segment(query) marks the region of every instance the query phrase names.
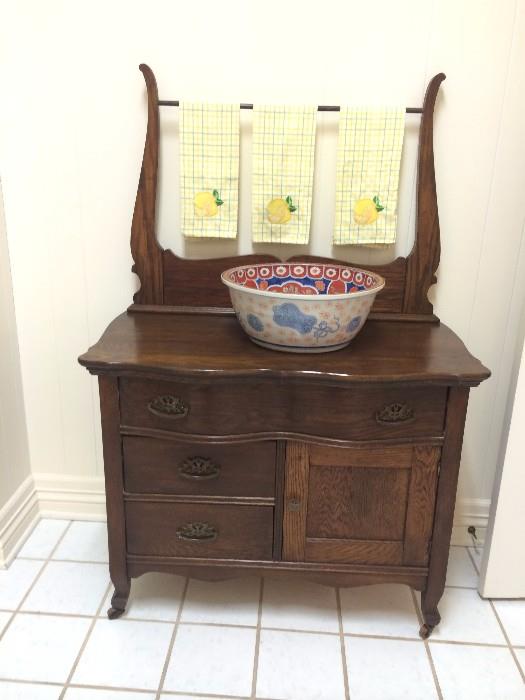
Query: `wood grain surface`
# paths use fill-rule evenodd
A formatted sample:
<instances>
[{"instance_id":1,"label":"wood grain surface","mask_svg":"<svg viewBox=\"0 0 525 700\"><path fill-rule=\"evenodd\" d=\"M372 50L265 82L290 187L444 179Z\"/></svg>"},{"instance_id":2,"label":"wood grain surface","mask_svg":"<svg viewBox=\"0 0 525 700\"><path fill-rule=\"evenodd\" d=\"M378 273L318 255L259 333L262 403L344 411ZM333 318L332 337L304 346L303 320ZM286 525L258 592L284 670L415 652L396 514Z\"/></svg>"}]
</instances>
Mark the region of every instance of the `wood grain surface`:
<instances>
[{"instance_id":1,"label":"wood grain surface","mask_svg":"<svg viewBox=\"0 0 525 700\"><path fill-rule=\"evenodd\" d=\"M203 445L199 443L187 443L143 437L123 437L124 470L124 483L126 491L138 493L176 494L210 496L275 497L276 443L272 441L258 443L256 450L252 445ZM214 465L217 474L212 478L189 478L181 468L193 458L208 460Z\"/></svg>"},{"instance_id":2,"label":"wood grain surface","mask_svg":"<svg viewBox=\"0 0 525 700\"><path fill-rule=\"evenodd\" d=\"M160 314L151 313L137 314L123 313L112 322L97 343L78 360L93 372L142 373L192 378L205 375L209 379L242 379L255 376L260 379L307 379L310 386L319 382L325 385L364 383L440 383L444 385L477 385L491 374L477 359L470 354L461 340L443 324L369 321L348 347L336 352L309 355L280 352L265 349L252 343L242 330L235 317L218 315Z\"/></svg>"}]
</instances>

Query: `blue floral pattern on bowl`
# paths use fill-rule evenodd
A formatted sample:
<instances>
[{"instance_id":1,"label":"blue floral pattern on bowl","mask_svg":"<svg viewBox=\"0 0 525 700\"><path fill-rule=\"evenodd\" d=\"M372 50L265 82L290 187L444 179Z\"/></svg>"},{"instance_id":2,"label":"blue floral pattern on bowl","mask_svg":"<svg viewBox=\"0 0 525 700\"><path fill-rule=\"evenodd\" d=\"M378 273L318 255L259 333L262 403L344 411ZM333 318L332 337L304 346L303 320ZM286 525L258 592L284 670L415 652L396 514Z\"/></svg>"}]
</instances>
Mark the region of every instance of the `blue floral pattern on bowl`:
<instances>
[{"instance_id":1,"label":"blue floral pattern on bowl","mask_svg":"<svg viewBox=\"0 0 525 700\"><path fill-rule=\"evenodd\" d=\"M259 317L252 313L250 313L247 317L247 321L250 326L256 331L261 332L264 330L264 325L262 322Z\"/></svg>"},{"instance_id":2,"label":"blue floral pattern on bowl","mask_svg":"<svg viewBox=\"0 0 525 700\"><path fill-rule=\"evenodd\" d=\"M336 333L340 328L340 323L338 318L334 316L332 326L325 320L318 321L316 317L312 315L306 315L294 303L285 303L285 304L273 306L273 320L280 326L289 327L304 335L313 332L313 336L316 340L324 338L332 333Z\"/></svg>"},{"instance_id":3,"label":"blue floral pattern on bowl","mask_svg":"<svg viewBox=\"0 0 525 700\"><path fill-rule=\"evenodd\" d=\"M329 323L325 320L320 321L314 328L314 336L316 339L320 339L324 338L330 334L335 333L340 329L340 324L338 318L334 317L333 321L333 325L329 325Z\"/></svg>"},{"instance_id":4,"label":"blue floral pattern on bowl","mask_svg":"<svg viewBox=\"0 0 525 700\"><path fill-rule=\"evenodd\" d=\"M290 303L286 303L281 305L277 305L273 307L273 320L277 325L292 328L302 334L306 334L311 332L315 325L317 320L315 316L305 314L300 310L296 304Z\"/></svg>"},{"instance_id":5,"label":"blue floral pattern on bowl","mask_svg":"<svg viewBox=\"0 0 525 700\"><path fill-rule=\"evenodd\" d=\"M351 333L352 332L356 330L359 326L361 322L361 316L356 316L349 322L346 328L347 332Z\"/></svg>"}]
</instances>

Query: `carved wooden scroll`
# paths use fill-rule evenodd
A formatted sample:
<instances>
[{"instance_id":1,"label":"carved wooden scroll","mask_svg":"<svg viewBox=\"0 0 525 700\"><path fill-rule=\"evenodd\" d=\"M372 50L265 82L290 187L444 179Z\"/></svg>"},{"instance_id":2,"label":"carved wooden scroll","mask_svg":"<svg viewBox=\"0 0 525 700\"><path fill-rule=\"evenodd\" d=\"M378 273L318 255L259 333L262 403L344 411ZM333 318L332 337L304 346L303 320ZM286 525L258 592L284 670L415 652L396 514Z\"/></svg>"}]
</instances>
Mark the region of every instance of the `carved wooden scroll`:
<instances>
[{"instance_id":1,"label":"carved wooden scroll","mask_svg":"<svg viewBox=\"0 0 525 700\"><path fill-rule=\"evenodd\" d=\"M138 66L143 74L147 87L148 107L147 131L142 164L132 223L131 238L131 249L134 262L132 269L139 277L141 287L134 296L134 302L138 304L164 304L163 291L164 286L163 277L162 249L157 241L155 224L159 143L159 114L157 84L152 70L145 63Z\"/></svg>"},{"instance_id":2,"label":"carved wooden scroll","mask_svg":"<svg viewBox=\"0 0 525 700\"><path fill-rule=\"evenodd\" d=\"M413 248L407 259L407 264L403 312L409 314L433 314L433 308L428 298L429 287L437 281L435 274L440 261L440 234L435 176L433 144L433 111L439 87L446 76L441 73L431 79L425 95L420 127L419 140L417 198L417 214L415 240Z\"/></svg>"}]
</instances>

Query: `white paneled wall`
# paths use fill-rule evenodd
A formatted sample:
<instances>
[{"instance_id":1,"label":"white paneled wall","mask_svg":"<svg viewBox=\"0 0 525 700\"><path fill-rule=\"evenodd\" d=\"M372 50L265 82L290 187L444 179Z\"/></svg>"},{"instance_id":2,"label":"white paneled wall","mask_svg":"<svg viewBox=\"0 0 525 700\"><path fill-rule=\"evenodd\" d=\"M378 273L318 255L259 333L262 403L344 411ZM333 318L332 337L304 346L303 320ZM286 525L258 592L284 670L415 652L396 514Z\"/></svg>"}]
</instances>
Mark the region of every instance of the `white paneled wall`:
<instances>
[{"instance_id":1,"label":"white paneled wall","mask_svg":"<svg viewBox=\"0 0 525 700\"><path fill-rule=\"evenodd\" d=\"M4 6L0 32L1 62L0 165L4 190L32 468L41 484L65 483L64 489L98 491L102 467L96 384L76 362L76 357L96 340L110 319L129 304L137 282L130 272L129 232L145 131L145 90L137 64L147 62L156 72L161 97L234 101L420 105L428 78L442 70L448 75L436 108L435 150L443 249L437 287L431 291L438 315L464 339L471 351L493 370L493 377L471 395L460 488L462 514L485 516L496 465L525 286L525 249L523 238L525 177L524 110L525 8L522 0L379 0L374 3L333 2L231 2L81 2L22 0ZM311 252L369 261L373 253L331 249L337 121L333 114L319 117ZM235 251L230 242L185 244L177 233L177 111L164 108L159 234L162 244L191 256L223 255ZM413 236L417 117L409 118L404 156L397 253L407 253ZM238 252L249 252L250 114L243 113L241 207ZM296 250L268 249L286 256Z\"/></svg>"}]
</instances>

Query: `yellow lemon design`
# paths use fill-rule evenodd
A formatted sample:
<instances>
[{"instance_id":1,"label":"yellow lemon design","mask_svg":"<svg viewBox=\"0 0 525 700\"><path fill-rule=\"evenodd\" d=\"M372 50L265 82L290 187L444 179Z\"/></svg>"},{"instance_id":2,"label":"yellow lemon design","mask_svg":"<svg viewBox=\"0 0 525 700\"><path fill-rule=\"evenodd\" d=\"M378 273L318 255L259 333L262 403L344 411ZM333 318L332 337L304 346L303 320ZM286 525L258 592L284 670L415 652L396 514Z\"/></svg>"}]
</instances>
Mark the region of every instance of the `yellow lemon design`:
<instances>
[{"instance_id":1,"label":"yellow lemon design","mask_svg":"<svg viewBox=\"0 0 525 700\"><path fill-rule=\"evenodd\" d=\"M291 196L287 196L285 199L279 198L274 199L269 202L266 208L268 221L272 224L285 224L289 222L291 218L291 214L297 209L293 204Z\"/></svg>"},{"instance_id":2,"label":"yellow lemon design","mask_svg":"<svg viewBox=\"0 0 525 700\"><path fill-rule=\"evenodd\" d=\"M384 208L381 204L377 195L373 199L369 198L362 198L357 201L354 207L354 220L357 225L368 225L374 223L377 219L379 214Z\"/></svg>"},{"instance_id":3,"label":"yellow lemon design","mask_svg":"<svg viewBox=\"0 0 525 700\"><path fill-rule=\"evenodd\" d=\"M199 217L212 217L217 215L218 211L218 207L222 205L223 203L217 190L213 190L213 192L200 192L195 195L194 199L195 215Z\"/></svg>"}]
</instances>

